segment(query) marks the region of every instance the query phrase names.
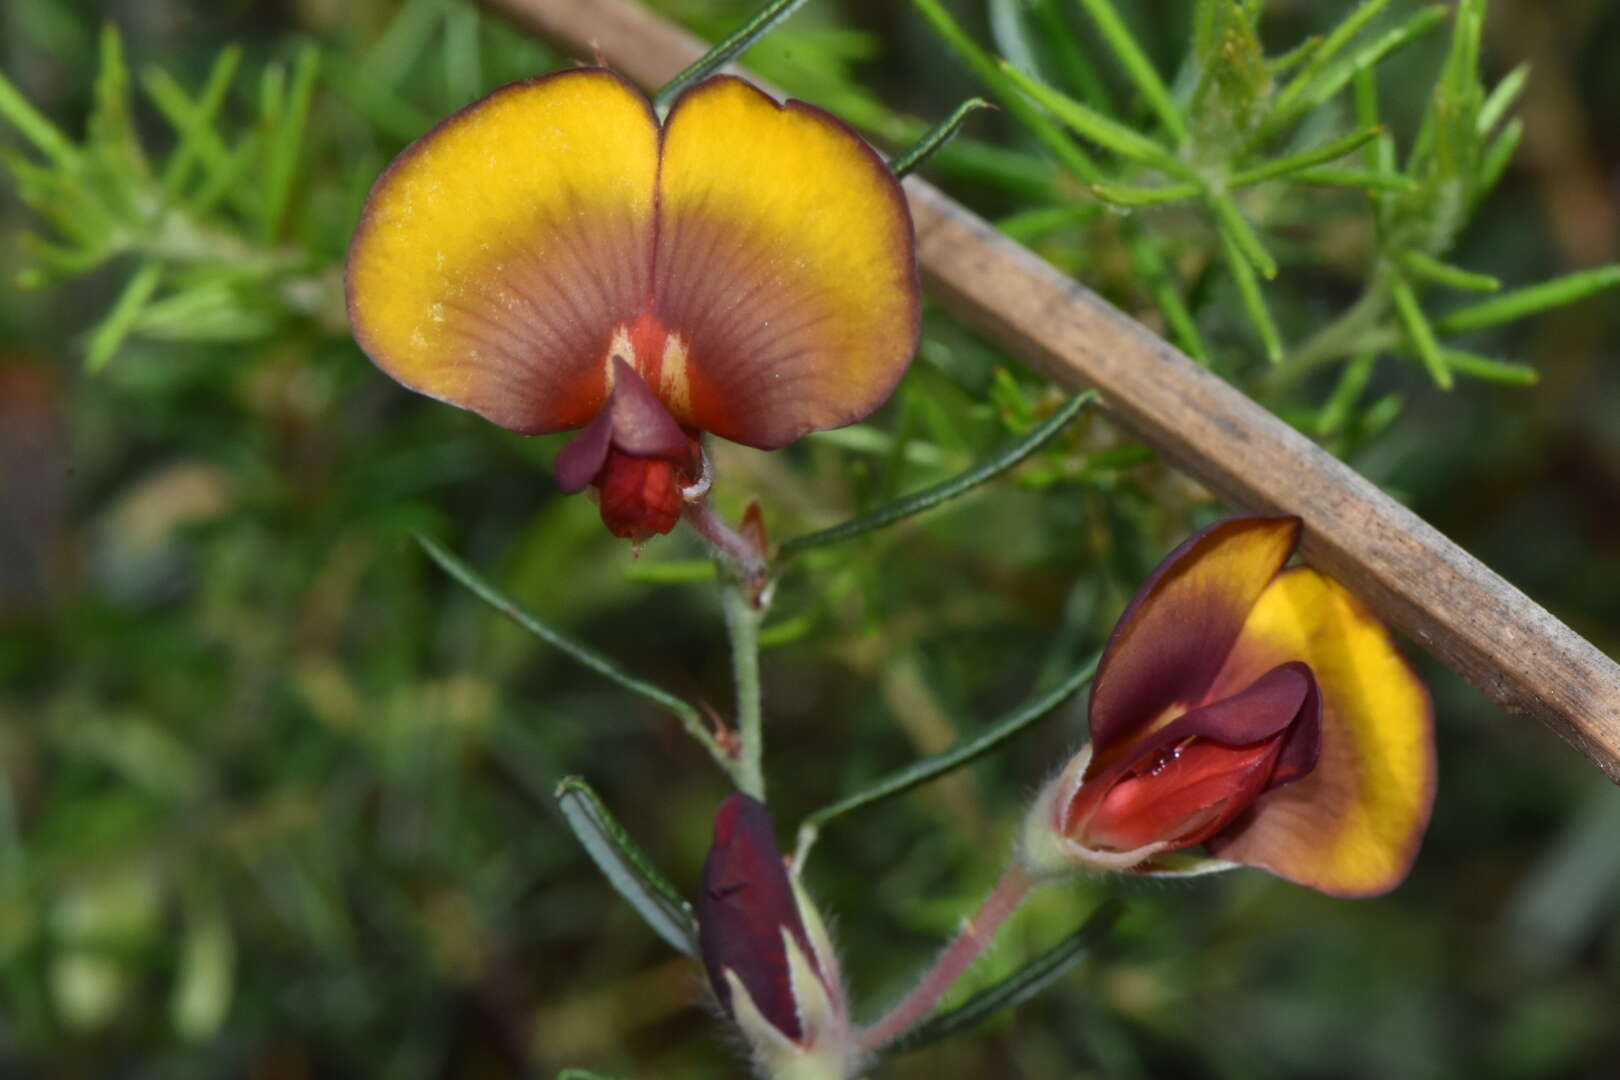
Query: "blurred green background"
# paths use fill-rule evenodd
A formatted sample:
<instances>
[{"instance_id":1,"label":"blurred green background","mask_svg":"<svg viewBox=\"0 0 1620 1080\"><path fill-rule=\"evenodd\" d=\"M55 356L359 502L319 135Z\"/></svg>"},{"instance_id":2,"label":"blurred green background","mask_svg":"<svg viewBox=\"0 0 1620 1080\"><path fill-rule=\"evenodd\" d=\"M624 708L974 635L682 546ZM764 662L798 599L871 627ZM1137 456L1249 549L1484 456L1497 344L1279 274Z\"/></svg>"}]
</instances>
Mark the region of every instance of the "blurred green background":
<instances>
[{"instance_id":1,"label":"blurred green background","mask_svg":"<svg viewBox=\"0 0 1620 1080\"><path fill-rule=\"evenodd\" d=\"M337 271L361 199L383 164L439 117L498 85L566 62L459 0L8 0L0 11L0 71L75 141L94 110L102 24L122 31L139 154L104 126L107 204L139 219L151 190L192 193L153 235L82 222L109 250L33 289L40 219L0 180L0 676L0 1075L66 1077L551 1076L569 1066L654 1078L741 1074L725 1035L702 1008L701 980L615 897L551 808L557 778L584 774L675 882L694 888L723 781L670 718L572 666L447 582L409 537L437 535L532 609L683 695L727 709L731 690L719 613L688 535L652 541L638 560L604 534L588 501L556 497L547 469L557 439L525 440L394 386L344 336ZM892 1077L1613 1077L1620 1054L1620 793L1545 729L1501 711L1421 655L1436 700L1442 758L1436 819L1411 880L1384 900L1334 901L1249 870L1180 884L1090 881L1042 893L976 976L983 982L1061 937L1109 894L1130 905L1119 933L1053 992L984 1030L894 1061ZM988 721L1094 649L1135 584L1176 539L1225 510L1092 417L1012 478L923 520L798 562L779 585L764 664L772 800L780 825ZM1413 362L1382 360L1352 423L1328 444L1606 651L1620 654L1620 313L1601 296L1481 337L1474 346L1538 370L1534 388L1468 382L1442 394ZM1492 0L1482 64L1491 82L1528 59L1521 149L1452 256L1513 286L1620 259L1620 4ZM974 768L827 830L808 871L867 1013L899 992L996 876L1023 801L1081 738L1083 714L1069 707ZM868 423L773 455L720 449L722 506L760 498L774 536L787 536L959 471L1051 409L1059 395L939 312L930 312L921 358L894 403ZM748 58L788 90L844 112L891 150L982 88L908 5L815 0ZM1041 252L1155 327L1165 324L1129 253L1132 227L1166 239L1218 371L1249 385L1257 346L1198 226L1173 210L1128 218L1085 211L1032 237ZM1295 343L1355 298L1375 235L1357 194L1280 205L1266 222L1284 268L1266 293L1283 336ZM978 115L927 174L993 219L1072 206L1083 199L1006 112ZM1380 67L1379 88L1396 142L1409 143L1446 48L1440 31ZM171 189L174 85L194 98L232 42L243 50L208 140ZM1149 56L1171 71L1190 41L1191 0L1128 5ZM1274 54L1335 23L1350 5L1271 0L1261 27ZM142 268L186 245L138 325L114 342L104 320ZM713 38L751 7L728 0L662 0L654 5ZM1010 55L1020 44L1004 3L952 5L977 39ZM1336 385L1329 371L1266 400L1290 419L1308 417ZM1095 44L1077 5L1056 5L1074 42ZM1132 110L1123 74L1099 63L1101 84ZM24 154L24 141L0 124L0 149Z\"/></svg>"}]
</instances>

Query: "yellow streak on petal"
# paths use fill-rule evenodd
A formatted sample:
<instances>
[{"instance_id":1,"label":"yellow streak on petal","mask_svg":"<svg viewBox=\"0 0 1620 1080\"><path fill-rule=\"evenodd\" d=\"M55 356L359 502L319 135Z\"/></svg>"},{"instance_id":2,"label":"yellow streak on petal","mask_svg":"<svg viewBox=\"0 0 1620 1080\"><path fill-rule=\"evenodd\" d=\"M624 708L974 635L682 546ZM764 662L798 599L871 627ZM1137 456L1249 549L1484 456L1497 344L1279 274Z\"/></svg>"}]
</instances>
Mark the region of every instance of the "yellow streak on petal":
<instances>
[{"instance_id":1,"label":"yellow streak on petal","mask_svg":"<svg viewBox=\"0 0 1620 1080\"><path fill-rule=\"evenodd\" d=\"M690 415L691 409L687 346L679 334L671 332L666 340L662 355L658 391L660 397L676 417Z\"/></svg>"},{"instance_id":2,"label":"yellow streak on petal","mask_svg":"<svg viewBox=\"0 0 1620 1080\"><path fill-rule=\"evenodd\" d=\"M580 69L505 87L443 122L405 151L374 186L350 252L348 285L351 319L359 343L382 369L409 387L479 412L500 424L524 431L556 430L585 423L606 394L600 362L612 328L636 316L649 295L658 143L657 125L643 96L602 69Z\"/></svg>"},{"instance_id":3,"label":"yellow streak on petal","mask_svg":"<svg viewBox=\"0 0 1620 1080\"><path fill-rule=\"evenodd\" d=\"M900 188L876 155L848 128L818 109L795 102L783 107L741 80L723 77L702 83L677 101L666 126L661 181L656 279L660 317L684 341L689 388L686 408L675 411L683 421L730 439L765 448L781 445L807 432L855 421L886 400L916 350L919 302L910 220Z\"/></svg>"},{"instance_id":4,"label":"yellow streak on petal","mask_svg":"<svg viewBox=\"0 0 1620 1080\"><path fill-rule=\"evenodd\" d=\"M1312 667L1324 698L1322 746L1318 766L1305 778L1261 796L1253 822L1232 842L1219 846L1219 856L1263 867L1293 881L1336 895L1359 896L1386 892L1405 878L1431 815L1435 777L1432 706L1426 689L1396 648L1388 630L1345 588L1310 568L1299 568L1281 574L1258 600L1219 684L1220 692L1241 687L1280 661L1302 659Z\"/></svg>"}]
</instances>

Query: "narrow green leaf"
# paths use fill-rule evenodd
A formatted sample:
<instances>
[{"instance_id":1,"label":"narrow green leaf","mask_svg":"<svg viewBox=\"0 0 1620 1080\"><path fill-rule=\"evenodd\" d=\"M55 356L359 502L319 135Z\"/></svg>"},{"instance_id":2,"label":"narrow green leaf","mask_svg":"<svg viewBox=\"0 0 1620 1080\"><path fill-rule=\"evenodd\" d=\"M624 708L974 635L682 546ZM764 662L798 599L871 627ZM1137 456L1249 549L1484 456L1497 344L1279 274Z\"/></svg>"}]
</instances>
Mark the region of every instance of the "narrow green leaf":
<instances>
[{"instance_id":1,"label":"narrow green leaf","mask_svg":"<svg viewBox=\"0 0 1620 1080\"><path fill-rule=\"evenodd\" d=\"M6 121L54 165L65 170L77 169L80 161L79 151L65 135L41 113L33 107L6 76L0 72L0 118Z\"/></svg>"},{"instance_id":2,"label":"narrow green leaf","mask_svg":"<svg viewBox=\"0 0 1620 1080\"><path fill-rule=\"evenodd\" d=\"M1096 23L1104 39L1174 141L1180 143L1188 138L1188 130L1185 118L1165 85L1110 0L1080 0Z\"/></svg>"},{"instance_id":3,"label":"narrow green leaf","mask_svg":"<svg viewBox=\"0 0 1620 1080\"><path fill-rule=\"evenodd\" d=\"M1005 77L995 59L978 45L955 20L939 0L913 0L913 4L952 50L975 71L1004 107L1037 138L1063 167L1084 181L1092 182L1100 178L1100 173L1089 155L1040 109L1032 105Z\"/></svg>"},{"instance_id":4,"label":"narrow green leaf","mask_svg":"<svg viewBox=\"0 0 1620 1080\"><path fill-rule=\"evenodd\" d=\"M1517 149L1524 133L1523 121L1516 117L1503 127L1501 131L1487 146L1475 178L1471 200L1476 205L1491 191L1496 187Z\"/></svg>"},{"instance_id":5,"label":"narrow green leaf","mask_svg":"<svg viewBox=\"0 0 1620 1080\"><path fill-rule=\"evenodd\" d=\"M1539 371L1526 364L1501 361L1458 349L1446 348L1444 354L1448 365L1458 373L1485 381L1517 386L1535 385L1540 379Z\"/></svg>"},{"instance_id":6,"label":"narrow green leaf","mask_svg":"<svg viewBox=\"0 0 1620 1080\"><path fill-rule=\"evenodd\" d=\"M1335 388L1319 414L1316 426L1318 436L1326 438L1339 431L1362 396L1374 370L1377 354L1370 351L1359 354L1345 365Z\"/></svg>"},{"instance_id":7,"label":"narrow green leaf","mask_svg":"<svg viewBox=\"0 0 1620 1080\"><path fill-rule=\"evenodd\" d=\"M172 200L188 178L190 170L203 158L217 159L226 152L214 129L214 123L238 68L242 54L242 48L234 43L221 50L195 103L191 101L175 81L159 68L148 71L142 80L144 88L176 130L178 138L176 147L163 171L161 189L164 200Z\"/></svg>"},{"instance_id":8,"label":"narrow green leaf","mask_svg":"<svg viewBox=\"0 0 1620 1080\"><path fill-rule=\"evenodd\" d=\"M1454 383L1443 354L1435 338L1432 327L1409 283L1399 275L1392 275L1390 281L1391 295L1410 342L1437 385L1443 389L1450 389Z\"/></svg>"},{"instance_id":9,"label":"narrow green leaf","mask_svg":"<svg viewBox=\"0 0 1620 1080\"><path fill-rule=\"evenodd\" d=\"M1083 958L1087 951L1110 933L1124 910L1123 903L1111 898L1098 907L1079 928L1051 949L1003 980L975 995L959 1007L933 1017L899 1037L884 1050L885 1055L903 1053L974 1028L997 1014L1024 1003L1054 984L1065 975Z\"/></svg>"},{"instance_id":10,"label":"narrow green leaf","mask_svg":"<svg viewBox=\"0 0 1620 1080\"><path fill-rule=\"evenodd\" d=\"M612 885L662 938L677 950L691 956L697 956L697 922L687 901L655 868L648 857L583 779L571 775L560 782L555 793L560 811L582 845Z\"/></svg>"},{"instance_id":11,"label":"narrow green leaf","mask_svg":"<svg viewBox=\"0 0 1620 1080\"><path fill-rule=\"evenodd\" d=\"M1368 127L1329 142L1323 145L1280 157L1230 175L1228 187L1236 188L1287 175L1340 158L1357 149L1380 134L1381 127Z\"/></svg>"},{"instance_id":12,"label":"narrow green leaf","mask_svg":"<svg viewBox=\"0 0 1620 1080\"><path fill-rule=\"evenodd\" d=\"M861 789L807 815L798 828L796 861L801 864L821 829L831 821L854 811L902 794L985 756L1061 705L1093 679L1100 657L1100 653L1087 661L1056 686L996 721L979 733L938 754L916 761L883 777Z\"/></svg>"},{"instance_id":13,"label":"narrow green leaf","mask_svg":"<svg viewBox=\"0 0 1620 1080\"><path fill-rule=\"evenodd\" d=\"M1278 266L1231 197L1223 193L1211 192L1208 201L1215 214L1217 226L1225 237L1268 279L1276 278Z\"/></svg>"},{"instance_id":14,"label":"narrow green leaf","mask_svg":"<svg viewBox=\"0 0 1620 1080\"><path fill-rule=\"evenodd\" d=\"M1268 70L1274 78L1280 78L1311 59L1321 47L1325 39L1320 34L1309 37L1293 48L1267 61Z\"/></svg>"},{"instance_id":15,"label":"narrow green leaf","mask_svg":"<svg viewBox=\"0 0 1620 1080\"><path fill-rule=\"evenodd\" d=\"M1358 435L1363 444L1370 443L1379 438L1399 417L1404 409L1405 398L1400 393L1389 393L1376 401L1361 418Z\"/></svg>"},{"instance_id":16,"label":"narrow green leaf","mask_svg":"<svg viewBox=\"0 0 1620 1080\"><path fill-rule=\"evenodd\" d=\"M930 130L906 153L891 161L891 170L897 178L904 178L942 148L951 140L971 113L982 108L994 108L989 102L981 98L971 98L964 102L944 121Z\"/></svg>"},{"instance_id":17,"label":"narrow green leaf","mask_svg":"<svg viewBox=\"0 0 1620 1080\"><path fill-rule=\"evenodd\" d=\"M92 155L96 156L104 168L117 170L123 178L146 175L146 164L133 124L129 87L130 80L121 38L116 26L109 22L103 25L100 36L99 67L94 83L94 103L88 123L86 143Z\"/></svg>"},{"instance_id":18,"label":"narrow green leaf","mask_svg":"<svg viewBox=\"0 0 1620 1080\"><path fill-rule=\"evenodd\" d=\"M183 1041L197 1043L211 1039L217 1035L228 1014L236 986L236 945L230 922L218 897L209 888L193 888L188 891L183 929L179 944L173 990L169 1005L169 1016L176 1033Z\"/></svg>"},{"instance_id":19,"label":"narrow green leaf","mask_svg":"<svg viewBox=\"0 0 1620 1080\"><path fill-rule=\"evenodd\" d=\"M1367 0L1334 28L1304 60L1300 73L1278 95L1276 109L1278 113L1294 109L1310 89L1314 80L1334 57L1389 4L1389 0Z\"/></svg>"},{"instance_id":20,"label":"narrow green leaf","mask_svg":"<svg viewBox=\"0 0 1620 1080\"><path fill-rule=\"evenodd\" d=\"M184 179L183 172L200 162L204 168L217 168L230 157L230 152L211 125L212 115L205 117L201 105L214 85L211 77L199 102L194 102L173 76L161 68L150 68L142 75L142 85L148 97L177 134L177 145L164 174L165 191L172 185L176 190ZM230 54L240 55L239 51L228 50L222 53L214 71L229 70Z\"/></svg>"},{"instance_id":21,"label":"narrow green leaf","mask_svg":"<svg viewBox=\"0 0 1620 1080\"><path fill-rule=\"evenodd\" d=\"M259 150L261 139L259 133L250 133L242 138L235 148L226 152L226 156L217 163L210 164L204 182L191 197L189 205L192 214L201 217L211 213L220 202L239 190L240 182L260 157Z\"/></svg>"},{"instance_id":22,"label":"narrow green leaf","mask_svg":"<svg viewBox=\"0 0 1620 1080\"><path fill-rule=\"evenodd\" d=\"M1111 204L1126 207L1141 207L1196 198L1203 189L1193 181L1174 184L1148 187L1140 187L1108 183L1091 185L1089 190L1100 199Z\"/></svg>"},{"instance_id":23,"label":"narrow green leaf","mask_svg":"<svg viewBox=\"0 0 1620 1080\"><path fill-rule=\"evenodd\" d=\"M474 6L451 5L444 10L443 39L443 63L446 91L451 101L458 103L470 102L476 98L484 84L479 36L481 14Z\"/></svg>"},{"instance_id":24,"label":"narrow green leaf","mask_svg":"<svg viewBox=\"0 0 1620 1080\"><path fill-rule=\"evenodd\" d=\"M557 1074L556 1080L620 1080L620 1078L612 1075L579 1068L566 1068Z\"/></svg>"},{"instance_id":25,"label":"narrow green leaf","mask_svg":"<svg viewBox=\"0 0 1620 1080\"><path fill-rule=\"evenodd\" d=\"M354 88L373 99L381 100L402 83L413 69L418 58L441 29L441 15L445 7L444 0L405 0L375 43L366 54L352 81Z\"/></svg>"},{"instance_id":26,"label":"narrow green leaf","mask_svg":"<svg viewBox=\"0 0 1620 1080\"><path fill-rule=\"evenodd\" d=\"M780 546L780 557L785 559L808 548L841 542L887 526L956 498L1008 471L1055 437L1087 405L1097 399L1095 391L1086 391L1070 400L1042 425L1022 438L1000 450L985 461L951 479L867 512L836 526L789 539Z\"/></svg>"},{"instance_id":27,"label":"narrow green leaf","mask_svg":"<svg viewBox=\"0 0 1620 1080\"><path fill-rule=\"evenodd\" d=\"M1610 264L1605 266L1573 273L1504 294L1454 311L1439 319L1437 325L1444 333L1462 333L1510 322L1579 301L1620 284L1620 264Z\"/></svg>"},{"instance_id":28,"label":"narrow green leaf","mask_svg":"<svg viewBox=\"0 0 1620 1080\"><path fill-rule=\"evenodd\" d=\"M1284 351L1280 335L1273 321L1249 257L1243 252L1227 230L1221 229L1219 234L1226 263L1238 288L1240 300L1259 336L1269 363L1280 364Z\"/></svg>"},{"instance_id":29,"label":"narrow green leaf","mask_svg":"<svg viewBox=\"0 0 1620 1080\"><path fill-rule=\"evenodd\" d=\"M663 87L654 98L655 107L661 116L684 90L717 71L792 14L803 4L804 0L769 0L751 17Z\"/></svg>"},{"instance_id":30,"label":"narrow green leaf","mask_svg":"<svg viewBox=\"0 0 1620 1080\"><path fill-rule=\"evenodd\" d=\"M1442 4L1433 4L1416 12L1400 25L1393 28L1354 52L1341 63L1332 67L1306 95L1302 113L1315 108L1335 95L1360 71L1373 68L1390 55L1415 41L1444 22L1449 10Z\"/></svg>"},{"instance_id":31,"label":"narrow green leaf","mask_svg":"<svg viewBox=\"0 0 1620 1080\"><path fill-rule=\"evenodd\" d=\"M1300 170L1289 178L1297 183L1328 186L1336 186L1393 191L1410 193L1418 189L1418 184L1405 176L1365 169L1341 167L1317 167Z\"/></svg>"},{"instance_id":32,"label":"narrow green leaf","mask_svg":"<svg viewBox=\"0 0 1620 1080\"><path fill-rule=\"evenodd\" d=\"M1009 237L1023 243L1029 243L1063 227L1096 219L1104 211L1094 202L1075 201L1064 205L1049 207L1041 207L1016 213L1000 219L996 223L997 228Z\"/></svg>"},{"instance_id":33,"label":"narrow green leaf","mask_svg":"<svg viewBox=\"0 0 1620 1080\"><path fill-rule=\"evenodd\" d=\"M1059 0L1035 0L1033 11L1044 39L1055 53L1062 72L1087 104L1106 113L1113 113L1115 109L1111 94L1096 66L1081 46L1078 36L1065 17Z\"/></svg>"},{"instance_id":34,"label":"narrow green leaf","mask_svg":"<svg viewBox=\"0 0 1620 1080\"><path fill-rule=\"evenodd\" d=\"M1492 292L1500 289L1500 281L1492 276L1467 270L1448 264L1420 251L1408 249L1401 252L1399 258L1403 266L1414 275L1439 284L1463 290Z\"/></svg>"},{"instance_id":35,"label":"narrow green leaf","mask_svg":"<svg viewBox=\"0 0 1620 1080\"><path fill-rule=\"evenodd\" d=\"M1006 197L1023 201L1038 201L1053 198L1060 171L1051 159L1034 152L998 146L967 137L958 137L942 147L932 160L933 167L942 175L1000 189ZM901 137L890 141L909 143L923 135L923 125L907 120L893 125L898 129L904 127L912 138Z\"/></svg>"},{"instance_id":36,"label":"narrow green leaf","mask_svg":"<svg viewBox=\"0 0 1620 1080\"><path fill-rule=\"evenodd\" d=\"M101 371L116 353L133 328L161 282L163 274L162 266L154 262L148 262L140 267L128 280L108 313L92 333L89 340L86 363L89 371L96 372Z\"/></svg>"},{"instance_id":37,"label":"narrow green leaf","mask_svg":"<svg viewBox=\"0 0 1620 1080\"><path fill-rule=\"evenodd\" d=\"M266 135L267 139L264 181L265 205L261 235L266 244L279 238L290 197L298 160L301 153L319 65L319 51L313 44L306 43L300 50L294 64L292 80L284 103L277 108L275 122Z\"/></svg>"},{"instance_id":38,"label":"narrow green leaf","mask_svg":"<svg viewBox=\"0 0 1620 1080\"><path fill-rule=\"evenodd\" d=\"M1122 156L1163 170L1178 177L1189 178L1193 175L1190 168L1159 143L1075 100L1002 61L998 68L1013 85L1078 134Z\"/></svg>"},{"instance_id":39,"label":"narrow green leaf","mask_svg":"<svg viewBox=\"0 0 1620 1080\"><path fill-rule=\"evenodd\" d=\"M1148 230L1127 221L1120 230L1135 264L1174 337L1183 349L1203 366L1210 367L1211 357L1193 316L1182 295L1180 286L1173 269L1159 251L1157 238Z\"/></svg>"},{"instance_id":40,"label":"narrow green leaf","mask_svg":"<svg viewBox=\"0 0 1620 1080\"><path fill-rule=\"evenodd\" d=\"M1522 94L1530 73L1530 62L1526 61L1517 66L1497 83L1482 105L1477 120L1477 132L1482 135L1488 134L1500 123Z\"/></svg>"},{"instance_id":41,"label":"narrow green leaf","mask_svg":"<svg viewBox=\"0 0 1620 1080\"><path fill-rule=\"evenodd\" d=\"M1332 65L1315 65L1320 70L1302 71L1278 96L1277 103L1250 142L1248 149L1252 150L1284 130L1337 93L1360 71L1373 67L1390 54L1406 46L1444 21L1448 13L1444 6L1436 4L1421 9L1402 23ZM1370 0L1358 13L1375 3L1382 7L1388 0Z\"/></svg>"},{"instance_id":42,"label":"narrow green leaf","mask_svg":"<svg viewBox=\"0 0 1620 1080\"><path fill-rule=\"evenodd\" d=\"M614 661L597 651L556 630L525 610L432 538L419 534L415 538L431 558L457 581L486 603L528 631L583 665L623 687L671 711L713 752L718 752L703 726L701 714L695 707L659 687L625 671Z\"/></svg>"},{"instance_id":43,"label":"narrow green leaf","mask_svg":"<svg viewBox=\"0 0 1620 1080\"><path fill-rule=\"evenodd\" d=\"M804 639L820 622L820 611L813 609L787 619L783 619L761 628L758 635L759 649L764 650L782 647Z\"/></svg>"},{"instance_id":44,"label":"narrow green leaf","mask_svg":"<svg viewBox=\"0 0 1620 1080\"><path fill-rule=\"evenodd\" d=\"M1025 0L987 0L987 14L993 47L1009 62L1037 77L1044 77L1037 55L1037 48L1024 23Z\"/></svg>"}]
</instances>

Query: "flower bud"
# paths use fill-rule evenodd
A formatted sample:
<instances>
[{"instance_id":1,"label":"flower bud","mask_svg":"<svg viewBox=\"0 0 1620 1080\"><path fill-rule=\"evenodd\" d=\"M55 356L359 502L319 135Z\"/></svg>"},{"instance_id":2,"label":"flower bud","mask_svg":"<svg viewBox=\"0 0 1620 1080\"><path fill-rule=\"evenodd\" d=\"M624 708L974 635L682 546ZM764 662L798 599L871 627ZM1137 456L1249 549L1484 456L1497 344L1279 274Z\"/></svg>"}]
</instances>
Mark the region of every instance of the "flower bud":
<instances>
[{"instance_id":1,"label":"flower bud","mask_svg":"<svg viewBox=\"0 0 1620 1080\"><path fill-rule=\"evenodd\" d=\"M758 801L741 793L730 796L721 806L697 904L700 950L709 979L720 1005L747 1038L760 1073L775 1080L839 1080L852 1074L855 1048L837 961L821 919L785 868L768 810Z\"/></svg>"}]
</instances>

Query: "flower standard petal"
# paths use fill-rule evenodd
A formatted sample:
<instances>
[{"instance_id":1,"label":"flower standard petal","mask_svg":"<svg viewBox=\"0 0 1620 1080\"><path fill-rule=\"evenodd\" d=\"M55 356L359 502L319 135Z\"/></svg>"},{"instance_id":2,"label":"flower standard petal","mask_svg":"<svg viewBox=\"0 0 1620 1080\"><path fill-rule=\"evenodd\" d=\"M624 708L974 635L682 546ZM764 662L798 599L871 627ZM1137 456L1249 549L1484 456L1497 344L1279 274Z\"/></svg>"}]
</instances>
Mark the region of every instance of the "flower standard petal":
<instances>
[{"instance_id":1,"label":"flower standard petal","mask_svg":"<svg viewBox=\"0 0 1620 1080\"><path fill-rule=\"evenodd\" d=\"M776 449L808 432L855 422L889 397L915 351L920 325L920 296L909 213L898 184L877 155L851 129L820 109L793 100L782 106L740 79L719 76L690 89L676 101L665 126L660 179L655 287L660 322L679 338L678 347L666 348L659 376L648 380L682 423L753 447Z\"/></svg>"},{"instance_id":2,"label":"flower standard petal","mask_svg":"<svg viewBox=\"0 0 1620 1080\"><path fill-rule=\"evenodd\" d=\"M617 76L600 68L570 70L505 87L452 116L407 148L374 185L350 250L347 279L349 313L357 341L379 367L408 387L468 409L521 433L543 433L579 427L592 419L606 399L611 383L606 363L615 329L631 321L648 304L659 146L658 125L644 96Z\"/></svg>"},{"instance_id":3,"label":"flower standard petal","mask_svg":"<svg viewBox=\"0 0 1620 1080\"><path fill-rule=\"evenodd\" d=\"M1235 519L1221 522L1193 535L1165 559L1135 596L1114 629L1097 672L1091 696L1090 721L1094 753L1088 776L1109 766L1126 747L1183 711L1208 702L1210 689L1253 606L1293 552L1301 526L1297 517Z\"/></svg>"},{"instance_id":4,"label":"flower standard petal","mask_svg":"<svg viewBox=\"0 0 1620 1080\"><path fill-rule=\"evenodd\" d=\"M1283 658L1308 662L1318 681L1323 699L1322 741L1316 767L1296 782L1268 793L1256 803L1252 815L1209 843L1215 855L1262 868L1326 893L1348 896L1375 895L1392 889L1408 872L1431 813L1435 780L1432 706L1425 688L1396 648L1387 629L1343 587L1311 569L1299 568L1280 574L1257 601L1214 688L1238 686Z\"/></svg>"}]
</instances>

